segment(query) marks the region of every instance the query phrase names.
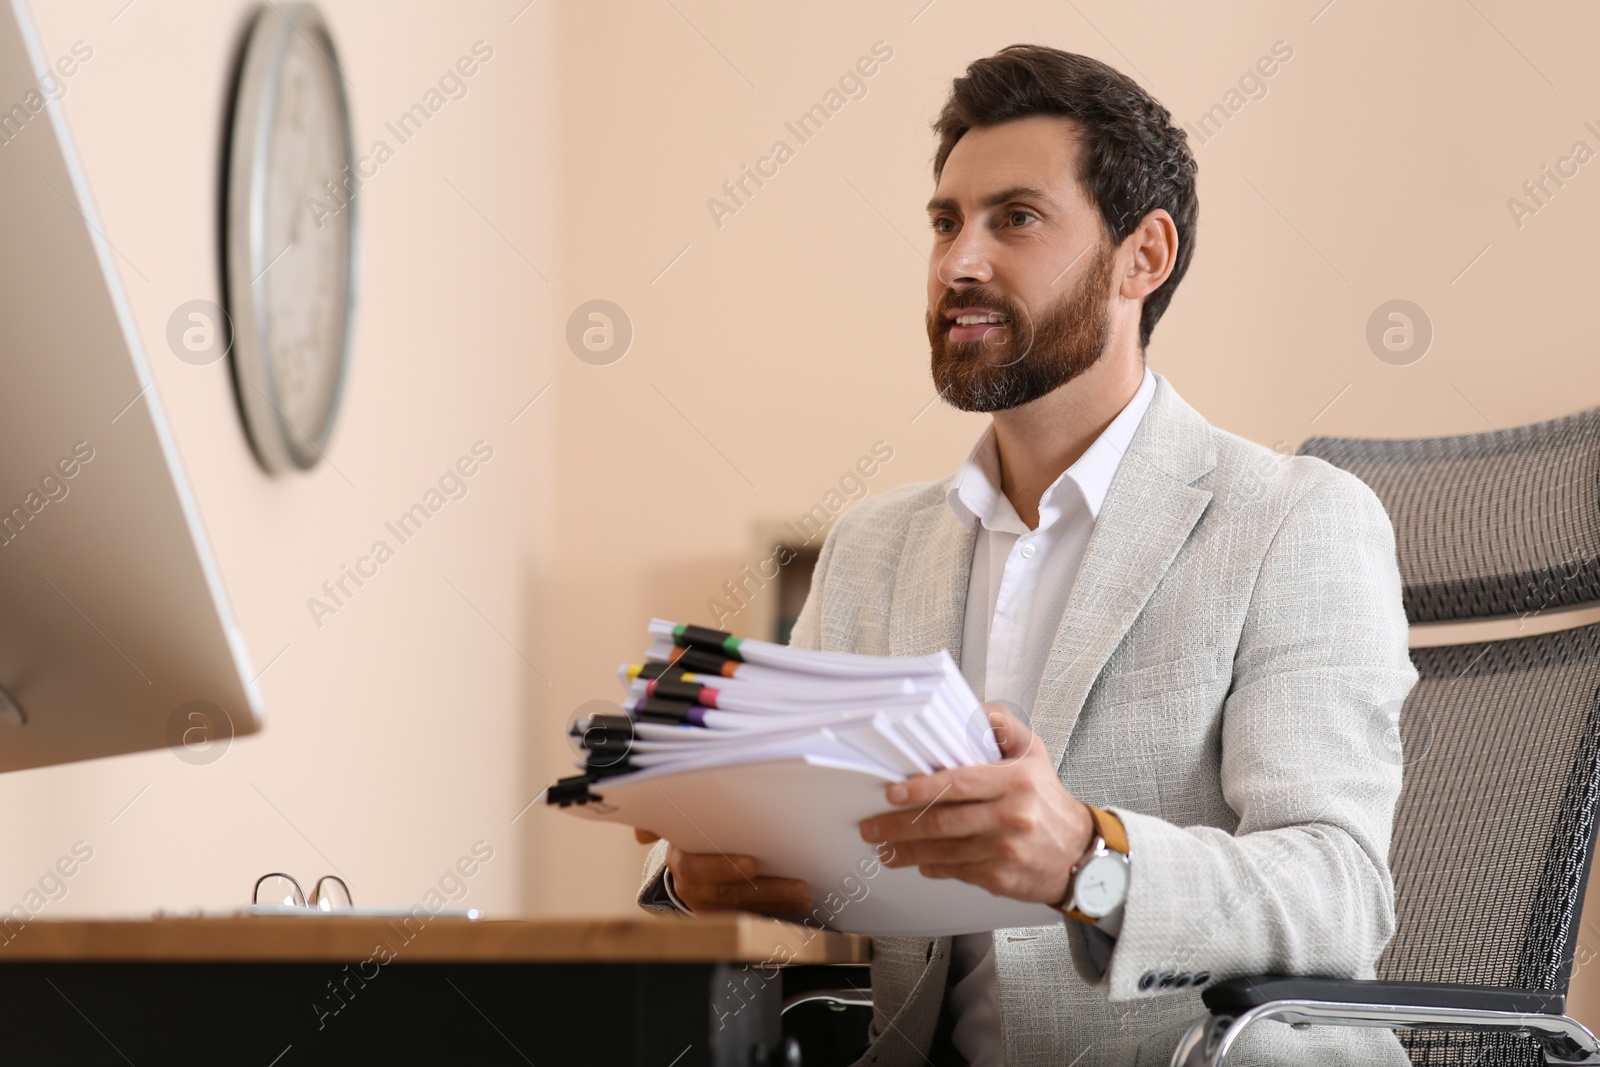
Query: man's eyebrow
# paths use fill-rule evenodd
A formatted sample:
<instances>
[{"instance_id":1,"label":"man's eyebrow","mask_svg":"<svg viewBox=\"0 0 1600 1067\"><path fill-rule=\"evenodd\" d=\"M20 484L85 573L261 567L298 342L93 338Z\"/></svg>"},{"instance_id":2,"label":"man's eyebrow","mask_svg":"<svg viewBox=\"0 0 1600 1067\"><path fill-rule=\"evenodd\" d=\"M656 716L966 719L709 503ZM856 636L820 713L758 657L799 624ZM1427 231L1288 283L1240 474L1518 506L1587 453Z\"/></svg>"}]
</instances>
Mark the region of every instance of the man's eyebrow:
<instances>
[{"instance_id":1,"label":"man's eyebrow","mask_svg":"<svg viewBox=\"0 0 1600 1067\"><path fill-rule=\"evenodd\" d=\"M1033 187L1017 185L1000 191L985 198L979 205L984 208L990 208L1009 201L1026 199L1053 203L1054 199L1042 191ZM943 211L956 211L959 205L953 198L945 197L931 199L927 205L927 210L930 214Z\"/></svg>"}]
</instances>

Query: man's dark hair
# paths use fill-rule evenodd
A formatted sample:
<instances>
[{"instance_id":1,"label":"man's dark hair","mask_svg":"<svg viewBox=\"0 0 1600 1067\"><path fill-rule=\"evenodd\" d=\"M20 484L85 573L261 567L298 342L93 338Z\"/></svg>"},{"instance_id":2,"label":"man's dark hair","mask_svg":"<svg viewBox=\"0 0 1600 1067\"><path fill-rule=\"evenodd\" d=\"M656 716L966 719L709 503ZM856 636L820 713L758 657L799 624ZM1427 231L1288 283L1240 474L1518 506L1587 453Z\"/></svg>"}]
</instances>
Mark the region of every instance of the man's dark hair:
<instances>
[{"instance_id":1,"label":"man's dark hair","mask_svg":"<svg viewBox=\"0 0 1600 1067\"><path fill-rule=\"evenodd\" d=\"M941 138L933 164L936 182L954 145L968 131L1038 114L1071 118L1080 130L1084 146L1078 176L1093 198L1114 246L1127 237L1150 210L1163 207L1174 220L1179 246L1171 275L1143 303L1140 327L1140 348L1147 345L1154 326L1164 312L1193 255L1198 211L1195 162L1184 131L1172 125L1170 112L1131 79L1096 59L1040 45L1013 45L969 65L965 75L954 79L950 96L932 128Z\"/></svg>"}]
</instances>

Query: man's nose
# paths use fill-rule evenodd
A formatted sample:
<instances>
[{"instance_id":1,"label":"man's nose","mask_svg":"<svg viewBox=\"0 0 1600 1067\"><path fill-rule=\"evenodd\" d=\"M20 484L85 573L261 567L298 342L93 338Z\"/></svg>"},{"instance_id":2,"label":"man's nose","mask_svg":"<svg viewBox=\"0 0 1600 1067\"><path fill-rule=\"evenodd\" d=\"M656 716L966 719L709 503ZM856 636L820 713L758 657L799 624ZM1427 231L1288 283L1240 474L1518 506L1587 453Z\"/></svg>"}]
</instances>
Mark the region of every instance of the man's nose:
<instances>
[{"instance_id":1,"label":"man's nose","mask_svg":"<svg viewBox=\"0 0 1600 1067\"><path fill-rule=\"evenodd\" d=\"M938 279L949 288L959 290L975 285L985 284L993 279L993 273L990 252L986 237L978 227L968 227L954 239L935 263Z\"/></svg>"}]
</instances>

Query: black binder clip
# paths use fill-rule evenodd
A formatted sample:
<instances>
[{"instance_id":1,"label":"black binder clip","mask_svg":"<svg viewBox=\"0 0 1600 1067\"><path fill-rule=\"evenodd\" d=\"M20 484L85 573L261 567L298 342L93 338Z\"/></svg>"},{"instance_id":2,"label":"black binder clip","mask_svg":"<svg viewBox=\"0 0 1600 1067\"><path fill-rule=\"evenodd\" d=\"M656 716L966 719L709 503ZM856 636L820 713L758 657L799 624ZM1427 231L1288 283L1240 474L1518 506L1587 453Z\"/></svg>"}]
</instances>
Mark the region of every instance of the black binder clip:
<instances>
[{"instance_id":1,"label":"black binder clip","mask_svg":"<svg viewBox=\"0 0 1600 1067\"><path fill-rule=\"evenodd\" d=\"M637 678L647 682L664 677L679 678L690 669L677 662L669 662L658 660L648 660L640 666Z\"/></svg>"},{"instance_id":2,"label":"black binder clip","mask_svg":"<svg viewBox=\"0 0 1600 1067\"><path fill-rule=\"evenodd\" d=\"M691 705L685 701L649 697L637 701L630 710L637 721L665 724L683 725L691 722Z\"/></svg>"},{"instance_id":3,"label":"black binder clip","mask_svg":"<svg viewBox=\"0 0 1600 1067\"><path fill-rule=\"evenodd\" d=\"M721 675L727 664L739 662L719 652L709 651L699 648L676 646L667 667L677 667L680 671L702 674Z\"/></svg>"},{"instance_id":4,"label":"black binder clip","mask_svg":"<svg viewBox=\"0 0 1600 1067\"><path fill-rule=\"evenodd\" d=\"M576 804L585 804L601 798L590 792L588 787L595 781L592 775L586 773L560 779L547 789L546 798L547 805L555 805L563 808Z\"/></svg>"}]
</instances>

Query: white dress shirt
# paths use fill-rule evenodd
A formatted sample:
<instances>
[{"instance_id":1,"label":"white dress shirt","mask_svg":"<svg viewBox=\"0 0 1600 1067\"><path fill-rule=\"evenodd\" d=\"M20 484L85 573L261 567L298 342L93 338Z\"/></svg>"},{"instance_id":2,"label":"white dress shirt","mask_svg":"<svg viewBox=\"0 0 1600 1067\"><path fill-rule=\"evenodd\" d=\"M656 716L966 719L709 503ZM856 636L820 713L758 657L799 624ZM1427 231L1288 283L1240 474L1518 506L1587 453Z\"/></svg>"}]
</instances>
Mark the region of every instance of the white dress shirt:
<instances>
[{"instance_id":1,"label":"white dress shirt","mask_svg":"<svg viewBox=\"0 0 1600 1067\"><path fill-rule=\"evenodd\" d=\"M949 489L948 502L957 519L977 536L963 623L961 667L968 684L982 701L1005 701L1013 712L1028 722L1049 653L1101 505L1127 448L1155 392L1155 377L1146 367L1142 383L1127 405L1085 452L1041 495L1037 528L1028 529L1002 491L998 449L992 423L975 446ZM956 1023L952 1041L973 1067L1004 1067L999 995L991 931L954 937L952 954L953 984L948 999ZM1113 934L1120 928L1121 910L1096 925Z\"/></svg>"}]
</instances>

